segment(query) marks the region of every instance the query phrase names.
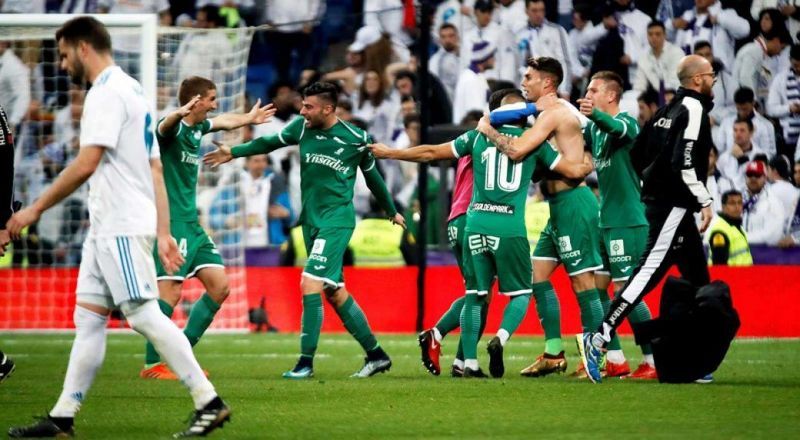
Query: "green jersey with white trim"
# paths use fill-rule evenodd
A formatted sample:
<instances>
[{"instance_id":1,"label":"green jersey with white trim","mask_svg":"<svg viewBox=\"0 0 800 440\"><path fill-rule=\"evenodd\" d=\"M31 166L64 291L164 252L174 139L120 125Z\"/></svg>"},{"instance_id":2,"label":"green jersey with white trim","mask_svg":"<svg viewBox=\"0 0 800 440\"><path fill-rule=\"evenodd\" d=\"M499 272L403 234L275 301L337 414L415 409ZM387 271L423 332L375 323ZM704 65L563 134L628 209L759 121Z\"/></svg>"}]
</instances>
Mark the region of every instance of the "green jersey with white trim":
<instances>
[{"instance_id":1,"label":"green jersey with white trim","mask_svg":"<svg viewBox=\"0 0 800 440\"><path fill-rule=\"evenodd\" d=\"M207 119L191 126L181 121L169 132L163 134L156 130L163 168L164 181L168 197L171 221L198 221L196 198L196 189L201 158L199 153L201 140L204 135L212 130L211 120ZM160 125L164 118L158 121Z\"/></svg>"},{"instance_id":2,"label":"green jersey with white trim","mask_svg":"<svg viewBox=\"0 0 800 440\"><path fill-rule=\"evenodd\" d=\"M533 174L538 167L553 169L561 158L560 153L547 142L543 144L519 162L515 162L499 151L489 139L474 129L463 134L452 142L453 153L459 158L469 153L472 157L474 178L472 199L467 214L466 231L500 237L527 237L525 221L525 206L528 188ZM522 135L525 129L507 125L500 127L499 132L503 135L516 138Z\"/></svg>"},{"instance_id":3,"label":"green jersey with white trim","mask_svg":"<svg viewBox=\"0 0 800 440\"><path fill-rule=\"evenodd\" d=\"M354 189L358 167L362 170L368 185L388 215L393 216L396 211L384 183L377 172L375 159L367 145L373 142L368 133L348 123L340 120L328 130L308 128L303 117L297 117L284 127L278 134L260 138L242 146L233 147L234 156L254 154L254 150L266 152L290 145L299 145L301 168L301 190L302 210L299 223L317 228L332 227L354 228L355 224L355 210L353 205Z\"/></svg>"},{"instance_id":4,"label":"green jersey with white trim","mask_svg":"<svg viewBox=\"0 0 800 440\"><path fill-rule=\"evenodd\" d=\"M586 143L591 145L595 168L597 172L600 196L600 227L626 227L647 225L640 193L641 183L631 161L630 152L639 133L637 120L625 112L621 112L614 117L594 108L584 132Z\"/></svg>"}]
</instances>

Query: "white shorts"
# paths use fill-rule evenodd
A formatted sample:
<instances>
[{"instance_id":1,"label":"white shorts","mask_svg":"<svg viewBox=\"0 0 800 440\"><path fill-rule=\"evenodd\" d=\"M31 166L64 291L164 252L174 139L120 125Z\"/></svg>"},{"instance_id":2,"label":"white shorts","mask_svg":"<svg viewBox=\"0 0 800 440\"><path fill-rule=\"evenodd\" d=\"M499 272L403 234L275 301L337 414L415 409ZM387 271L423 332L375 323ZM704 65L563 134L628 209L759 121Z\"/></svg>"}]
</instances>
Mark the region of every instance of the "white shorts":
<instances>
[{"instance_id":1,"label":"white shorts","mask_svg":"<svg viewBox=\"0 0 800 440\"><path fill-rule=\"evenodd\" d=\"M76 291L77 301L93 304L112 309L127 301L142 301L158 298L158 294L155 265L153 257L154 236L120 236L118 237L90 237L84 243L82 250L82 260L80 266Z\"/></svg>"}]
</instances>

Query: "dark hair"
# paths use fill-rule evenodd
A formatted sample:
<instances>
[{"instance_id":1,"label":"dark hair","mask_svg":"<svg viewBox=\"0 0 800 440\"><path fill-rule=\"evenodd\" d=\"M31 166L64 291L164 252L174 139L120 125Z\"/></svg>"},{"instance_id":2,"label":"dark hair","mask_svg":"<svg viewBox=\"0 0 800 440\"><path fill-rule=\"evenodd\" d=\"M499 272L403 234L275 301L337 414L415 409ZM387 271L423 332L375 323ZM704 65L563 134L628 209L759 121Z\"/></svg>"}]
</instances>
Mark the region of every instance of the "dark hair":
<instances>
[{"instance_id":1,"label":"dark hair","mask_svg":"<svg viewBox=\"0 0 800 440\"><path fill-rule=\"evenodd\" d=\"M211 4L207 4L199 9L198 12L201 11L206 14L206 21L213 22L215 25L215 27L225 27L225 22L220 14L220 8L217 6Z\"/></svg>"},{"instance_id":2,"label":"dark hair","mask_svg":"<svg viewBox=\"0 0 800 440\"><path fill-rule=\"evenodd\" d=\"M768 32L760 34L764 39L768 41L777 38L784 44L791 44L792 40L791 35L786 28L785 25L781 26L777 26L773 23L773 28Z\"/></svg>"},{"instance_id":3,"label":"dark hair","mask_svg":"<svg viewBox=\"0 0 800 440\"><path fill-rule=\"evenodd\" d=\"M537 57L535 58L529 58L527 62L527 66L535 70L551 75L555 80L555 86L557 87L562 83L564 76L563 69L559 61L553 58L547 57Z\"/></svg>"},{"instance_id":4,"label":"dark hair","mask_svg":"<svg viewBox=\"0 0 800 440\"><path fill-rule=\"evenodd\" d=\"M527 8L530 4L535 3L545 3L545 7L546 5L546 4L545 0L526 0L525 3L525 7Z\"/></svg>"},{"instance_id":5,"label":"dark hair","mask_svg":"<svg viewBox=\"0 0 800 440\"><path fill-rule=\"evenodd\" d=\"M648 30L654 27L659 27L664 31L666 32L666 30L665 26L663 22L658 20L654 20L650 22L647 27Z\"/></svg>"},{"instance_id":6,"label":"dark hair","mask_svg":"<svg viewBox=\"0 0 800 440\"><path fill-rule=\"evenodd\" d=\"M458 30L456 26L451 23L445 23L441 25L438 30L440 32L445 29L451 29L458 33Z\"/></svg>"},{"instance_id":7,"label":"dark hair","mask_svg":"<svg viewBox=\"0 0 800 440\"><path fill-rule=\"evenodd\" d=\"M712 143L710 146L710 151L713 152L714 152L715 156L719 157L719 151L717 147Z\"/></svg>"},{"instance_id":8,"label":"dark hair","mask_svg":"<svg viewBox=\"0 0 800 440\"><path fill-rule=\"evenodd\" d=\"M368 126L367 122L362 119L355 117L348 122L351 124L360 129L364 131L368 131Z\"/></svg>"},{"instance_id":9,"label":"dark hair","mask_svg":"<svg viewBox=\"0 0 800 440\"><path fill-rule=\"evenodd\" d=\"M643 92L638 96L637 100L643 102L648 105L654 105L652 104L658 105L659 99L658 93L652 88L649 88Z\"/></svg>"},{"instance_id":10,"label":"dark hair","mask_svg":"<svg viewBox=\"0 0 800 440\"><path fill-rule=\"evenodd\" d=\"M729 190L724 192L721 196L721 202L723 205L727 203L728 199L733 196L737 196L742 197L742 193L739 191L735 189L731 189Z\"/></svg>"},{"instance_id":11,"label":"dark hair","mask_svg":"<svg viewBox=\"0 0 800 440\"><path fill-rule=\"evenodd\" d=\"M494 7L493 1L489 0L477 0L474 5L472 9L477 10L483 12L489 12L493 11Z\"/></svg>"},{"instance_id":12,"label":"dark hair","mask_svg":"<svg viewBox=\"0 0 800 440\"><path fill-rule=\"evenodd\" d=\"M750 132L754 132L754 126L752 120L747 118L738 118L734 121L734 125L739 123L743 123L746 124Z\"/></svg>"},{"instance_id":13,"label":"dark hair","mask_svg":"<svg viewBox=\"0 0 800 440\"><path fill-rule=\"evenodd\" d=\"M754 103L755 99L753 90L748 87L741 87L735 91L734 96L734 100L735 104Z\"/></svg>"},{"instance_id":14,"label":"dark hair","mask_svg":"<svg viewBox=\"0 0 800 440\"><path fill-rule=\"evenodd\" d=\"M271 85L268 90L267 95L271 100L277 97L279 91L283 88L288 88L292 90L295 88L292 83L288 81L282 80L278 80Z\"/></svg>"},{"instance_id":15,"label":"dark hair","mask_svg":"<svg viewBox=\"0 0 800 440\"><path fill-rule=\"evenodd\" d=\"M459 125L470 125L477 124L483 115L483 112L479 110L472 110L467 112L461 120Z\"/></svg>"},{"instance_id":16,"label":"dark hair","mask_svg":"<svg viewBox=\"0 0 800 440\"><path fill-rule=\"evenodd\" d=\"M325 81L319 81L311 84L302 91L302 95L304 99L310 96L316 96L321 99L330 103L335 108L338 104L339 89L337 85L331 82Z\"/></svg>"},{"instance_id":17,"label":"dark hair","mask_svg":"<svg viewBox=\"0 0 800 440\"><path fill-rule=\"evenodd\" d=\"M595 80L595 79L604 81L606 84L611 86L616 95L616 101L619 102L622 96L624 88L623 81L619 74L612 71L606 70L604 71L600 71L594 74L590 79Z\"/></svg>"},{"instance_id":18,"label":"dark hair","mask_svg":"<svg viewBox=\"0 0 800 440\"><path fill-rule=\"evenodd\" d=\"M699 50L704 48L707 47L711 48L712 47L710 43L708 41L704 40L700 40L695 43L692 51L696 53Z\"/></svg>"},{"instance_id":19,"label":"dark hair","mask_svg":"<svg viewBox=\"0 0 800 440\"><path fill-rule=\"evenodd\" d=\"M417 113L409 113L403 117L403 124L404 128L408 128L411 123L419 123L421 122L420 117Z\"/></svg>"},{"instance_id":20,"label":"dark hair","mask_svg":"<svg viewBox=\"0 0 800 440\"><path fill-rule=\"evenodd\" d=\"M352 112L353 108L353 105L351 101L347 99L343 99L338 102L337 107L346 110L344 111Z\"/></svg>"},{"instance_id":21,"label":"dark hair","mask_svg":"<svg viewBox=\"0 0 800 440\"><path fill-rule=\"evenodd\" d=\"M395 85L398 80L403 79L408 79L413 83L411 84L416 84L417 80L417 78L416 74L409 70L400 70L395 73L395 80L394 78Z\"/></svg>"},{"instance_id":22,"label":"dark hair","mask_svg":"<svg viewBox=\"0 0 800 440\"><path fill-rule=\"evenodd\" d=\"M790 182L794 182L793 181L791 170L792 164L790 159L786 156L781 154L775 156L769 161L769 165L772 169L776 171L781 178Z\"/></svg>"},{"instance_id":23,"label":"dark hair","mask_svg":"<svg viewBox=\"0 0 800 440\"><path fill-rule=\"evenodd\" d=\"M190 76L182 81L179 87L178 99L181 106L186 105L196 95L204 96L207 91L216 89L214 82L205 78L197 76Z\"/></svg>"},{"instance_id":24,"label":"dark hair","mask_svg":"<svg viewBox=\"0 0 800 440\"><path fill-rule=\"evenodd\" d=\"M524 100L522 93L518 89L514 88L505 88L496 91L491 94L489 98L489 110L492 111L496 109L501 106L501 102L505 97L513 94L516 95Z\"/></svg>"},{"instance_id":25,"label":"dark hair","mask_svg":"<svg viewBox=\"0 0 800 440\"><path fill-rule=\"evenodd\" d=\"M102 53L107 53L111 51L111 39L107 29L102 23L93 17L86 16L82 16L71 19L63 24L56 32L55 37L56 42L62 40L70 46L77 46L80 41L83 41L90 45L95 51Z\"/></svg>"},{"instance_id":26,"label":"dark hair","mask_svg":"<svg viewBox=\"0 0 800 440\"><path fill-rule=\"evenodd\" d=\"M795 44L791 46L790 51L790 59L799 60L800 60L800 45L796 44Z\"/></svg>"},{"instance_id":27,"label":"dark hair","mask_svg":"<svg viewBox=\"0 0 800 440\"><path fill-rule=\"evenodd\" d=\"M367 70L364 74L359 90L359 95L358 93L359 100L357 104L360 110L366 102L370 102L376 108L380 106L386 98L386 87L384 79L380 72L371 70ZM368 95L366 88L367 80L367 74L373 73L377 76L379 84L379 88L373 96Z\"/></svg>"},{"instance_id":28,"label":"dark hair","mask_svg":"<svg viewBox=\"0 0 800 440\"><path fill-rule=\"evenodd\" d=\"M767 164L769 160L767 154L765 153L759 153L754 156L752 161L757 162L762 162L765 164Z\"/></svg>"}]
</instances>

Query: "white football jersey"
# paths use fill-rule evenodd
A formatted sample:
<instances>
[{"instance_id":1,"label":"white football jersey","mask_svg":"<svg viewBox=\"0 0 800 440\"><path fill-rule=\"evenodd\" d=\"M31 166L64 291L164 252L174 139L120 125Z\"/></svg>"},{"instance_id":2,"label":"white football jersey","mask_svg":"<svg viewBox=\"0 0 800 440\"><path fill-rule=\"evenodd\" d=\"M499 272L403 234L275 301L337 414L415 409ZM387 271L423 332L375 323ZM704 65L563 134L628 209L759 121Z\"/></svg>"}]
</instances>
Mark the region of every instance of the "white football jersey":
<instances>
[{"instance_id":1,"label":"white football jersey","mask_svg":"<svg viewBox=\"0 0 800 440\"><path fill-rule=\"evenodd\" d=\"M97 237L146 235L156 236L156 213L154 187L150 165L150 159L160 158L159 149L154 136L154 121L149 103L140 84L128 75L117 65L103 69L86 96L81 122L80 147L94 146L105 147L103 158L89 181L90 236Z\"/></svg>"}]
</instances>

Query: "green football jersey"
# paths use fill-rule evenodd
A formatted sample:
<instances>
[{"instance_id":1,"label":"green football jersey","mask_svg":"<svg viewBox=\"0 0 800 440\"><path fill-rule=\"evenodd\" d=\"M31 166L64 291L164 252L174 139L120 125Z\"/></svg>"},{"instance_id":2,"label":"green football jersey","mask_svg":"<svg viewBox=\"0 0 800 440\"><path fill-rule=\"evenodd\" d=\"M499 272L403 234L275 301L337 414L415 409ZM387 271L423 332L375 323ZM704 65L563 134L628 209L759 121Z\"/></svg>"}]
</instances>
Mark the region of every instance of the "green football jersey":
<instances>
[{"instance_id":1,"label":"green football jersey","mask_svg":"<svg viewBox=\"0 0 800 440\"><path fill-rule=\"evenodd\" d=\"M163 167L164 180L169 202L171 221L197 221L196 189L199 169L202 159L200 155L200 144L202 137L212 129L212 122L207 119L192 126L180 121L171 132L162 134L156 130Z\"/></svg>"},{"instance_id":2,"label":"green football jersey","mask_svg":"<svg viewBox=\"0 0 800 440\"><path fill-rule=\"evenodd\" d=\"M355 227L354 190L358 167L365 173L376 167L376 161L367 146L373 140L366 132L346 122L340 120L328 130L306 128L304 117L297 117L288 124L275 136L267 136L259 140L260 145L270 151L283 146L299 145L301 168L301 191L302 211L298 222L302 224L318 228L329 227L344 227L351 228ZM394 215L394 211L387 214Z\"/></svg>"},{"instance_id":3,"label":"green football jersey","mask_svg":"<svg viewBox=\"0 0 800 440\"><path fill-rule=\"evenodd\" d=\"M614 117L595 109L584 132L587 144L591 145L595 168L597 172L600 196L600 227L623 227L647 225L640 193L641 183L631 161L630 154L640 129L636 120L624 111Z\"/></svg>"},{"instance_id":4,"label":"green football jersey","mask_svg":"<svg viewBox=\"0 0 800 440\"><path fill-rule=\"evenodd\" d=\"M562 157L547 141L521 161L515 162L499 151L489 139L474 129L463 134L453 141L453 149L456 156L471 155L473 166L473 195L467 214L466 231L500 237L527 237L525 221L525 205L532 176L537 167L552 169ZM506 125L498 129L501 134L512 137L519 137L524 132L523 128Z\"/></svg>"}]
</instances>

